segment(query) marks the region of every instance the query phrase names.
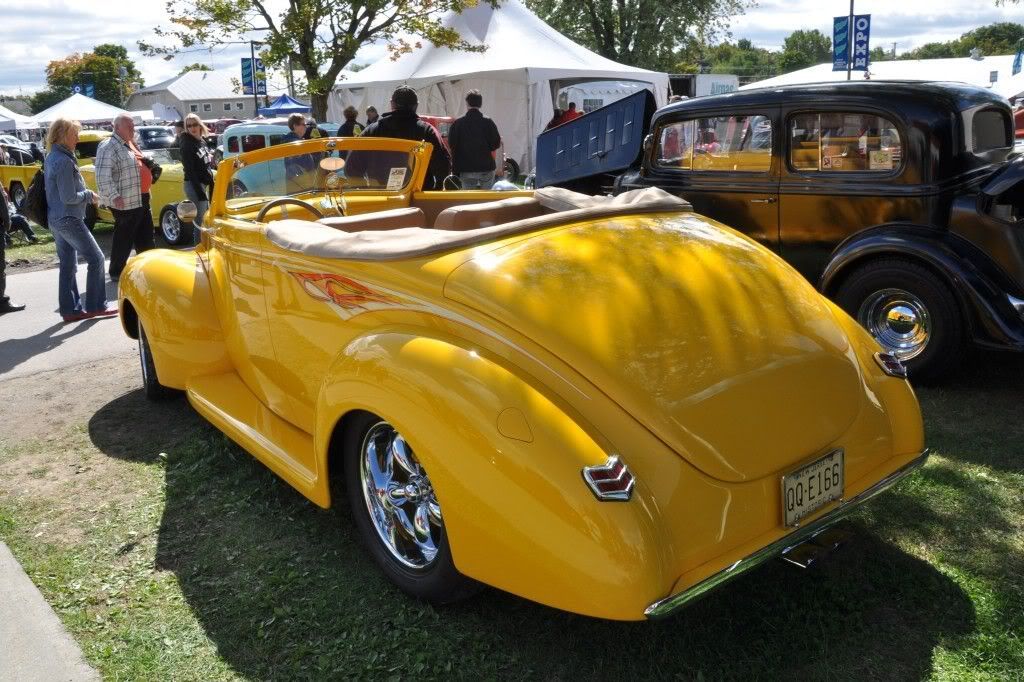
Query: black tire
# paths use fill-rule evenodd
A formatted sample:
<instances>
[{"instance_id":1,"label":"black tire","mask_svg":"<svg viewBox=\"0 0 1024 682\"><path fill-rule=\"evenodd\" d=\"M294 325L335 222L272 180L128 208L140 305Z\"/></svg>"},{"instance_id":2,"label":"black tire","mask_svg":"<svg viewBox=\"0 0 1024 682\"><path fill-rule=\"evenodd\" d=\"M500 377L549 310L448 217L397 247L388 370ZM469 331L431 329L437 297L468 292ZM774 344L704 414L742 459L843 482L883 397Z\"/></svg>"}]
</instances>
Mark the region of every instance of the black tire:
<instances>
[{"instance_id":1,"label":"black tire","mask_svg":"<svg viewBox=\"0 0 1024 682\"><path fill-rule=\"evenodd\" d=\"M510 158L506 158L504 163L505 179L514 183L518 178L520 172L520 168L517 162Z\"/></svg>"},{"instance_id":2,"label":"black tire","mask_svg":"<svg viewBox=\"0 0 1024 682\"><path fill-rule=\"evenodd\" d=\"M193 240L193 223L184 223L178 218L175 206L167 206L161 211L159 223L157 229L160 235L167 244L171 246L178 246L186 244L191 244Z\"/></svg>"},{"instance_id":3,"label":"black tire","mask_svg":"<svg viewBox=\"0 0 1024 682\"><path fill-rule=\"evenodd\" d=\"M26 190L20 182L12 182L10 188L9 195L17 213L21 213L26 197Z\"/></svg>"},{"instance_id":4,"label":"black tire","mask_svg":"<svg viewBox=\"0 0 1024 682\"><path fill-rule=\"evenodd\" d=\"M385 545L371 520L367 499L364 495L360 467L363 443L370 430L385 421L375 415L361 412L347 427L343 439L344 474L346 495L349 501L350 509L361 540L385 575L402 590L414 597L438 605L456 602L473 595L481 588L479 583L459 573L454 565L446 535L443 530L437 546L437 554L430 565L424 568L414 569L399 562Z\"/></svg>"},{"instance_id":5,"label":"black tire","mask_svg":"<svg viewBox=\"0 0 1024 682\"><path fill-rule=\"evenodd\" d=\"M98 219L98 215L96 207L91 204L87 204L84 221L89 231L92 232Z\"/></svg>"},{"instance_id":6,"label":"black tire","mask_svg":"<svg viewBox=\"0 0 1024 682\"><path fill-rule=\"evenodd\" d=\"M137 325L140 360L144 390L148 399L155 401L164 401L179 396L181 392L165 386L159 382L150 347L141 320L139 320Z\"/></svg>"},{"instance_id":7,"label":"black tire","mask_svg":"<svg viewBox=\"0 0 1024 682\"><path fill-rule=\"evenodd\" d=\"M890 352L895 352L906 364L910 378L916 380L931 380L946 375L956 367L961 360L966 340L966 323L954 294L942 280L930 270L914 262L902 259L890 258L870 262L854 270L842 284L835 297L837 303L868 330ZM886 291L902 292L910 295L916 313L918 304L922 305L928 329L925 341L907 357L880 338L886 332L874 333L871 321L879 319L875 313L885 308L878 300L884 300Z\"/></svg>"}]
</instances>

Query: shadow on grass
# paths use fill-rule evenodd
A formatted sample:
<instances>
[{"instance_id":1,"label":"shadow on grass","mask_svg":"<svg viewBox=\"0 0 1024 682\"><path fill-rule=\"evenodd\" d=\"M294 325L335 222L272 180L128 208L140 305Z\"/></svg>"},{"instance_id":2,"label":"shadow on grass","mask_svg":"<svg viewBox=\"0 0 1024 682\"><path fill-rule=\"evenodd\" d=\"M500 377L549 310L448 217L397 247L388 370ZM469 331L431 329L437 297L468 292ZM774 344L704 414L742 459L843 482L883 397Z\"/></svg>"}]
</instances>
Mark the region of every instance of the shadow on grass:
<instances>
[{"instance_id":1,"label":"shadow on grass","mask_svg":"<svg viewBox=\"0 0 1024 682\"><path fill-rule=\"evenodd\" d=\"M620 623L595 620L553 610L495 590L487 590L468 602L438 610L410 599L388 584L358 542L345 507L339 512L319 510L195 415L184 400L156 404L136 390L105 405L92 419L88 427L95 445L110 456L145 463L160 462L159 452L166 452L166 504L158 535L157 568L174 572L188 605L222 658L239 674L256 679L322 679L326 677L431 676L572 678L779 678L795 674L804 679L867 678L918 679L932 672L932 650L973 630L974 606L958 586L927 563L907 555L862 526L856 527L855 540L820 567L807 571L773 562L710 595L671 620L653 623Z\"/></svg>"}]
</instances>

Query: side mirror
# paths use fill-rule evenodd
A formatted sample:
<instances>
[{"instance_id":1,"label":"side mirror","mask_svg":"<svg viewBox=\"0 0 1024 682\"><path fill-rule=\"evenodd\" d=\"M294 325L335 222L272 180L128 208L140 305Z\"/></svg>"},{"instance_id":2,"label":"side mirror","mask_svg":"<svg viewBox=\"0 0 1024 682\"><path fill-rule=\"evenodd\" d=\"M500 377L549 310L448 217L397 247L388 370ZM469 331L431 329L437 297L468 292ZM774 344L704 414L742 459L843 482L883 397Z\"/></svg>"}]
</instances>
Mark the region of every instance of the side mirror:
<instances>
[{"instance_id":1,"label":"side mirror","mask_svg":"<svg viewBox=\"0 0 1024 682\"><path fill-rule=\"evenodd\" d=\"M176 207L176 213L178 218L182 222L190 223L194 221L198 213L196 205L191 200L183 200L178 203Z\"/></svg>"}]
</instances>

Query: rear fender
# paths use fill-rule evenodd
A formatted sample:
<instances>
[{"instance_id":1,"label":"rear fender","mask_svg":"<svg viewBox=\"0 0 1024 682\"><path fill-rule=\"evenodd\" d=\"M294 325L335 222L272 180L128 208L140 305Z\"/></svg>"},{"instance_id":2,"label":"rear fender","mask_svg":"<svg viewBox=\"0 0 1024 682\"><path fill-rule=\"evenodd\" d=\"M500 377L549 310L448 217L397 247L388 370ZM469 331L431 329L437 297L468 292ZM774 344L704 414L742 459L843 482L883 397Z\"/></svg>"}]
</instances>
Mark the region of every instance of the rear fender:
<instances>
[{"instance_id":1,"label":"rear fender","mask_svg":"<svg viewBox=\"0 0 1024 682\"><path fill-rule=\"evenodd\" d=\"M902 257L922 264L934 271L955 295L969 325L974 338L981 341L993 341L1000 344L1011 343L1023 338L1024 328L1006 298L1005 288L999 284L1005 277L986 256L966 240L948 232L910 224L894 224L881 226L860 232L840 244L834 253L819 282L819 290L829 297L834 297L848 274L861 265L878 258Z\"/></svg>"},{"instance_id":2,"label":"rear fender","mask_svg":"<svg viewBox=\"0 0 1024 682\"><path fill-rule=\"evenodd\" d=\"M136 339L135 319L141 320L151 347L154 364L161 383L170 388L185 389L189 377L227 372L233 369L228 356L205 270L193 252L153 249L131 259L121 275L119 287L120 317L126 333Z\"/></svg>"},{"instance_id":3,"label":"rear fender","mask_svg":"<svg viewBox=\"0 0 1024 682\"><path fill-rule=\"evenodd\" d=\"M461 340L425 337L420 332L397 331L355 339L337 358L319 394L315 441L318 458L318 495L327 495L328 451L334 431L343 416L353 410L371 411L394 425L407 438L430 477L438 496L455 564L462 573L502 589L559 608L615 619L632 612L641 617L636 606L665 593L673 581L664 567L666 547L649 491L639 479L630 502L598 502L583 480L582 467L604 462L609 450L529 382L484 353L463 346Z\"/></svg>"}]
</instances>

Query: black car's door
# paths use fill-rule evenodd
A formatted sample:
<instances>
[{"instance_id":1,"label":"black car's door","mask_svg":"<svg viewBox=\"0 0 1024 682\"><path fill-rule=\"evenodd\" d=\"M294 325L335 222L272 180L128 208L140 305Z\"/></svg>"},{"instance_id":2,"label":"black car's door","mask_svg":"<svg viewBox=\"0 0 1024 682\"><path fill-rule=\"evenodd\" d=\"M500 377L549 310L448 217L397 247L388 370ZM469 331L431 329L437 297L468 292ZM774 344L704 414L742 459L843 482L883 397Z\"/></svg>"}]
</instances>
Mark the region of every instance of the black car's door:
<instances>
[{"instance_id":1,"label":"black car's door","mask_svg":"<svg viewBox=\"0 0 1024 682\"><path fill-rule=\"evenodd\" d=\"M785 119L780 190L780 233L781 255L812 282L817 283L837 246L850 236L866 228L897 221L922 221L924 206L920 190L907 183L903 173L903 148L900 126L875 112L848 110L830 110L824 105L820 110L793 111Z\"/></svg>"},{"instance_id":2,"label":"black car's door","mask_svg":"<svg viewBox=\"0 0 1024 682\"><path fill-rule=\"evenodd\" d=\"M779 163L778 154L773 152L779 148L778 108L763 107L749 110L710 112L679 112L679 118L661 120L653 133L653 145L646 164L644 184L655 185L680 196L690 202L696 211L744 233L774 250L778 250L779 240Z\"/></svg>"}]
</instances>

